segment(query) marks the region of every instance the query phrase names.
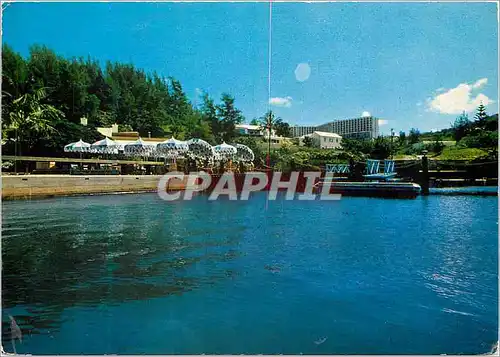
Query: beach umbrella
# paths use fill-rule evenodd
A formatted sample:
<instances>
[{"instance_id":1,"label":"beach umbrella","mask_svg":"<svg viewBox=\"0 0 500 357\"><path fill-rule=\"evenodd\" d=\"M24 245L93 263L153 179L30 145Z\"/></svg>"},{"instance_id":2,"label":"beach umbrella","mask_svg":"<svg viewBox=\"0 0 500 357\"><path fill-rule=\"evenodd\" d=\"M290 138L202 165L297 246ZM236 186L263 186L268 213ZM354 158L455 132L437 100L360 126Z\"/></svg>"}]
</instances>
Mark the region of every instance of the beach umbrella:
<instances>
[{"instance_id":1,"label":"beach umbrella","mask_svg":"<svg viewBox=\"0 0 500 357\"><path fill-rule=\"evenodd\" d=\"M127 155L133 156L137 155L144 156L149 156L155 153L155 146L151 144L146 143L145 141L140 138L138 140L132 143L124 145L124 153Z\"/></svg>"},{"instance_id":2,"label":"beach umbrella","mask_svg":"<svg viewBox=\"0 0 500 357\"><path fill-rule=\"evenodd\" d=\"M80 160L82 157L82 153L90 151L91 145L92 144L87 143L80 139L78 142L71 143L67 145L64 146L64 152L79 152L80 154Z\"/></svg>"},{"instance_id":3,"label":"beach umbrella","mask_svg":"<svg viewBox=\"0 0 500 357\"><path fill-rule=\"evenodd\" d=\"M238 144L234 144L237 150L236 156L237 160L245 162L250 162L254 161L255 157L253 151L247 146L242 144L236 143Z\"/></svg>"},{"instance_id":4,"label":"beach umbrella","mask_svg":"<svg viewBox=\"0 0 500 357\"><path fill-rule=\"evenodd\" d=\"M207 142L201 139L195 139L197 138L187 141L187 142L189 149L188 155L198 158L213 158L214 154L214 151L212 146Z\"/></svg>"},{"instance_id":5,"label":"beach umbrella","mask_svg":"<svg viewBox=\"0 0 500 357\"><path fill-rule=\"evenodd\" d=\"M117 154L118 152L118 146L116 142L106 137L106 138L96 142L91 145L91 149L90 150L91 152L107 154Z\"/></svg>"},{"instance_id":6,"label":"beach umbrella","mask_svg":"<svg viewBox=\"0 0 500 357\"><path fill-rule=\"evenodd\" d=\"M91 144L85 142L80 139L78 142L71 143L69 144L64 146L64 152L80 152L80 153L89 151Z\"/></svg>"},{"instance_id":7,"label":"beach umbrella","mask_svg":"<svg viewBox=\"0 0 500 357\"><path fill-rule=\"evenodd\" d=\"M175 158L185 153L189 150L189 146L187 142L178 140L172 137L172 138L165 141L161 143L157 144L156 149L158 153L165 157L170 158Z\"/></svg>"},{"instance_id":8,"label":"beach umbrella","mask_svg":"<svg viewBox=\"0 0 500 357\"><path fill-rule=\"evenodd\" d=\"M216 158L220 160L221 159L232 159L237 153L237 148L231 145L229 145L224 142L222 144L214 146L213 148Z\"/></svg>"}]
</instances>

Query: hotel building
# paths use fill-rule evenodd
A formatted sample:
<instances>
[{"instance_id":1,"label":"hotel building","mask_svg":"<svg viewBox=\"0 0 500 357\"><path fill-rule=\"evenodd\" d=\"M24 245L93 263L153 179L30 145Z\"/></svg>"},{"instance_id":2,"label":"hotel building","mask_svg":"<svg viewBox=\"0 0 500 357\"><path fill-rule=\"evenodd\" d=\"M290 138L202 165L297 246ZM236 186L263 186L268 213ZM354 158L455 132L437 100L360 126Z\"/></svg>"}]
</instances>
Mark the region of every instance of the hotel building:
<instances>
[{"instance_id":1,"label":"hotel building","mask_svg":"<svg viewBox=\"0 0 500 357\"><path fill-rule=\"evenodd\" d=\"M311 134L316 131L335 133L343 137L350 138L362 138L373 139L379 136L379 119L371 116L369 117L363 117L348 119L337 120L317 126L294 126L290 128L291 130L292 137L299 137Z\"/></svg>"}]
</instances>

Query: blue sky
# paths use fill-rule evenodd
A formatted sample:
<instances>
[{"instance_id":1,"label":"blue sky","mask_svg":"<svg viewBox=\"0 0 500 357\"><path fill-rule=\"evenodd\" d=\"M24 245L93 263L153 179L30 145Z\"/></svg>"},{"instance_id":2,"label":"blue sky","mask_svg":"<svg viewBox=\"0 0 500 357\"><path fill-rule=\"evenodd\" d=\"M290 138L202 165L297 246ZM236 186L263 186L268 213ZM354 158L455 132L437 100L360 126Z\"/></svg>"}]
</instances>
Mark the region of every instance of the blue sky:
<instances>
[{"instance_id":1,"label":"blue sky","mask_svg":"<svg viewBox=\"0 0 500 357\"><path fill-rule=\"evenodd\" d=\"M273 3L272 22L272 107L278 115L291 124L306 125L320 124L331 120L359 116L366 111L384 120L380 130L386 134L392 126L397 132L415 127L423 131L447 127L462 110L473 112L479 101L485 103L489 113L498 113L498 32L496 3ZM65 57L90 55L104 64L106 60L132 63L143 69L178 78L192 101L200 103L197 92L204 89L217 98L225 91L233 95L248 121L263 114L269 108L268 85L268 49L269 3L14 3L5 10L3 17L3 40L26 57L31 44L44 44Z\"/></svg>"}]
</instances>

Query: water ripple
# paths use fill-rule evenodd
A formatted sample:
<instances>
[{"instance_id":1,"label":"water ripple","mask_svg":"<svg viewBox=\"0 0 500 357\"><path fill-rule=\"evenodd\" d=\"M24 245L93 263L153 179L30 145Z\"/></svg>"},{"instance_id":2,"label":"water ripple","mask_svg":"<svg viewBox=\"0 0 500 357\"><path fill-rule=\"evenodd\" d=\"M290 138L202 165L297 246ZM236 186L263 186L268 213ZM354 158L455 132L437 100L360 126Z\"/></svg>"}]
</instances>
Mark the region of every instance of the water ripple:
<instances>
[{"instance_id":1,"label":"water ripple","mask_svg":"<svg viewBox=\"0 0 500 357\"><path fill-rule=\"evenodd\" d=\"M22 352L37 354L121 353L178 354L221 353L244 354L296 354L301 351L310 354L395 354L480 353L497 341L498 291L497 224L498 202L493 198L435 196L405 201L353 198L333 202L277 201L266 203L262 194L247 202L208 201L201 195L190 202L164 203L155 194L98 196L4 203L2 247L2 308L15 316L26 340ZM120 326L120 333L104 338L98 327L108 326ZM4 320L3 331L8 331L8 322ZM85 329L85 335L72 335Z\"/></svg>"}]
</instances>

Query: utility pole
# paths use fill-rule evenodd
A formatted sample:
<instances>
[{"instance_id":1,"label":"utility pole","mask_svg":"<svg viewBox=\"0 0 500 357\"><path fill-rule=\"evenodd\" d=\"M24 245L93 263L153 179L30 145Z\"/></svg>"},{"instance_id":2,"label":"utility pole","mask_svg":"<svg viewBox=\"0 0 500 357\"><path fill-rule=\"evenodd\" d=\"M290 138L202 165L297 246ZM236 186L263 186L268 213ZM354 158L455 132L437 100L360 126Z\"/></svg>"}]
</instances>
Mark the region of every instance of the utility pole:
<instances>
[{"instance_id":1,"label":"utility pole","mask_svg":"<svg viewBox=\"0 0 500 357\"><path fill-rule=\"evenodd\" d=\"M428 163L427 150L423 150L422 153L423 155L421 161L421 168L422 166L421 175L421 181L422 195L429 195L429 176Z\"/></svg>"},{"instance_id":2,"label":"utility pole","mask_svg":"<svg viewBox=\"0 0 500 357\"><path fill-rule=\"evenodd\" d=\"M269 169L270 167L270 160L271 142L271 132L272 114L273 116L272 111L269 111L267 121L268 139L268 146L267 165Z\"/></svg>"},{"instance_id":3,"label":"utility pole","mask_svg":"<svg viewBox=\"0 0 500 357\"><path fill-rule=\"evenodd\" d=\"M391 160L393 160L393 140L395 133L394 134L394 130L395 129L391 128Z\"/></svg>"},{"instance_id":4,"label":"utility pole","mask_svg":"<svg viewBox=\"0 0 500 357\"><path fill-rule=\"evenodd\" d=\"M14 169L16 176L17 174L17 159L18 147L17 149L18 143L18 130L16 126L15 133L15 152Z\"/></svg>"}]
</instances>

